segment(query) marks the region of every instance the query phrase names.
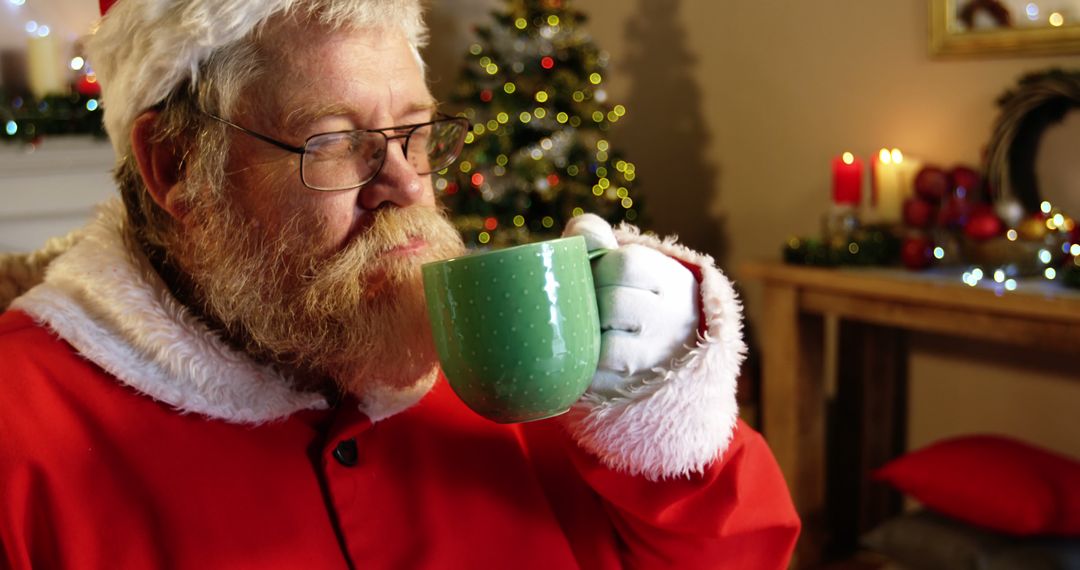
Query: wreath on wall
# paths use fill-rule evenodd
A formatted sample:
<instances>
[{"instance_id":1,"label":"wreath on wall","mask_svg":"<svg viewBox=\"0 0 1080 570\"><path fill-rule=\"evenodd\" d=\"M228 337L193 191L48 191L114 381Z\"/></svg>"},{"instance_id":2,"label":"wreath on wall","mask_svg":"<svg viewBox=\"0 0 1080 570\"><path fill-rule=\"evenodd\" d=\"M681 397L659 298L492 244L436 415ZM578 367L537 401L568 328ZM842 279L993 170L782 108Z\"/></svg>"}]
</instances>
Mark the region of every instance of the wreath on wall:
<instances>
[{"instance_id":1,"label":"wreath on wall","mask_svg":"<svg viewBox=\"0 0 1080 570\"><path fill-rule=\"evenodd\" d=\"M986 176L995 202L1001 205L1016 204L1028 215L1038 214L1044 201L1039 185L1036 169L1036 160L1043 135L1048 128L1061 122L1069 112L1080 107L1080 72L1055 69L1026 75L1019 80L1018 85L1001 96L998 101L1001 112L995 124L987 150ZM1080 257L1073 252L1071 261L1063 265L1063 282L1070 287L1080 287ZM1070 229L1072 243L1079 243L1080 228Z\"/></svg>"},{"instance_id":2,"label":"wreath on wall","mask_svg":"<svg viewBox=\"0 0 1080 570\"><path fill-rule=\"evenodd\" d=\"M1080 106L1080 71L1052 70L1027 74L1020 79L1018 85L1001 96L998 101L1001 112L995 124L987 150L987 179L996 201L1009 197L1015 198L1027 213L1038 212L1042 200L1035 165L1041 139L1048 128L1061 122L1069 111Z\"/></svg>"}]
</instances>

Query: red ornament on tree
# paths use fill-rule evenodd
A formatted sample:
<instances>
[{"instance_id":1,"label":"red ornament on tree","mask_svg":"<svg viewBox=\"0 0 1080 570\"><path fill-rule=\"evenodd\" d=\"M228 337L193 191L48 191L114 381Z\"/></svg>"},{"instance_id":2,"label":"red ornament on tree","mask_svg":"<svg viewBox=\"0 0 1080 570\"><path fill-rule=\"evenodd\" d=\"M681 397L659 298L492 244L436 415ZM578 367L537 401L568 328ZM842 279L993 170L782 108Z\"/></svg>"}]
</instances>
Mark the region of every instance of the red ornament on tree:
<instances>
[{"instance_id":1,"label":"red ornament on tree","mask_svg":"<svg viewBox=\"0 0 1080 570\"><path fill-rule=\"evenodd\" d=\"M79 77L75 86L76 91L80 94L87 97L98 97L101 93L101 88L100 83L98 83L95 75L89 74Z\"/></svg>"}]
</instances>

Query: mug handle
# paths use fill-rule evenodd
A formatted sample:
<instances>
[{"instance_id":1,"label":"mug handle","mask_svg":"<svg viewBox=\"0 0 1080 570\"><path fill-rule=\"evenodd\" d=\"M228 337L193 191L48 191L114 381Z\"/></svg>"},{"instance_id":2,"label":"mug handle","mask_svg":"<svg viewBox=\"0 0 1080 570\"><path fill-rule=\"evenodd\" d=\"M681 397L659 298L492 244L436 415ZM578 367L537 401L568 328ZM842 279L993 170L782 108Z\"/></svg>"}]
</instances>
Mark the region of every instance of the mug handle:
<instances>
[{"instance_id":1,"label":"mug handle","mask_svg":"<svg viewBox=\"0 0 1080 570\"><path fill-rule=\"evenodd\" d=\"M599 257L614 250L607 248L599 248L587 252L587 256L590 261L593 261Z\"/></svg>"}]
</instances>

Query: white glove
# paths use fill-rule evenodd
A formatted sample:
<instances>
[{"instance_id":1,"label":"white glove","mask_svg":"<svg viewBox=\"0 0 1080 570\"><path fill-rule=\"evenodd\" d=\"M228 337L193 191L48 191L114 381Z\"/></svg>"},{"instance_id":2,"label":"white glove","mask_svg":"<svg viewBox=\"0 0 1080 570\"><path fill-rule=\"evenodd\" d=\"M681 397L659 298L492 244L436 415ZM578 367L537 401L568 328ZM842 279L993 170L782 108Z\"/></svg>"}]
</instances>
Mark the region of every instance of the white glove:
<instances>
[{"instance_id":1,"label":"white glove","mask_svg":"<svg viewBox=\"0 0 1080 570\"><path fill-rule=\"evenodd\" d=\"M593 393L608 398L625 395L644 378L654 374L653 369L669 367L672 359L682 355L696 343L700 304L698 284L692 273L677 261L651 248L634 244L620 247L610 225L594 214L585 214L573 218L566 227L563 236L582 235L590 251L600 248L612 250L593 262L593 272L602 336L600 360L590 388Z\"/></svg>"}]
</instances>

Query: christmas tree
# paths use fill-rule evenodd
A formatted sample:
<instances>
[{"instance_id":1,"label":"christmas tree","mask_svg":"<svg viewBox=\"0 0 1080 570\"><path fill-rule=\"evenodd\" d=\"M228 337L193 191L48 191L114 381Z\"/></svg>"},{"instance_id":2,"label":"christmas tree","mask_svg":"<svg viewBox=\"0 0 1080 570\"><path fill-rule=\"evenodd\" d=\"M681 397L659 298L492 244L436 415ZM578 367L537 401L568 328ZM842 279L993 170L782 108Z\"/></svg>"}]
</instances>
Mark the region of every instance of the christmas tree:
<instances>
[{"instance_id":1,"label":"christmas tree","mask_svg":"<svg viewBox=\"0 0 1080 570\"><path fill-rule=\"evenodd\" d=\"M613 223L638 220L641 203L632 193L636 167L620 155L607 138L610 126L625 116L626 108L609 102L603 81L608 58L582 29L586 16L570 7L568 0L506 0L506 5L493 12L494 24L476 28L476 41L470 46L461 78L449 100L452 108L460 108L473 125L461 157L449 170L438 173L435 183L465 240L475 246L518 244L557 236L571 217L590 211Z\"/></svg>"}]
</instances>

